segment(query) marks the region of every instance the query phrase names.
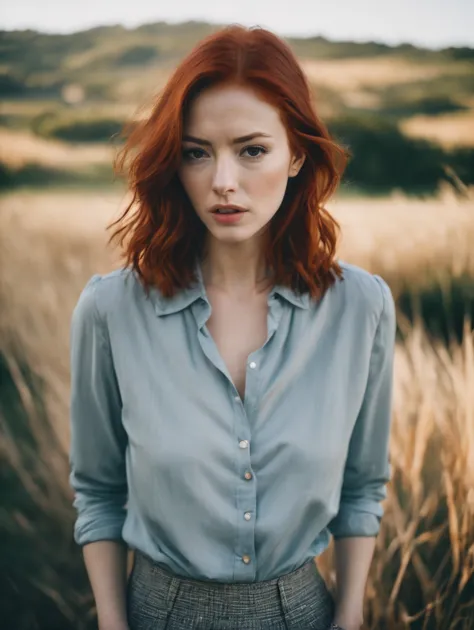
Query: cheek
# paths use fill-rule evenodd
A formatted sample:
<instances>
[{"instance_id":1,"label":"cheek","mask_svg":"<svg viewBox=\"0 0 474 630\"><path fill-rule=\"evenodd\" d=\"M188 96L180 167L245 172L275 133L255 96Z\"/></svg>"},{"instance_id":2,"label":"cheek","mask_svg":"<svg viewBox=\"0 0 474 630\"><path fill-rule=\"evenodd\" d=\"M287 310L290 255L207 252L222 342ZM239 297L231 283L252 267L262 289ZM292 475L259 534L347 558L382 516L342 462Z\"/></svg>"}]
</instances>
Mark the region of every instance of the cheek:
<instances>
[{"instance_id":1,"label":"cheek","mask_svg":"<svg viewBox=\"0 0 474 630\"><path fill-rule=\"evenodd\" d=\"M256 174L251 183L251 194L256 198L261 197L279 205L286 189L288 178L288 165L279 161L276 163L269 163Z\"/></svg>"},{"instance_id":2,"label":"cheek","mask_svg":"<svg viewBox=\"0 0 474 630\"><path fill-rule=\"evenodd\" d=\"M199 206L199 201L205 197L208 186L207 179L204 173L197 174L196 170L188 169L179 170L179 178L184 189L193 204Z\"/></svg>"}]
</instances>

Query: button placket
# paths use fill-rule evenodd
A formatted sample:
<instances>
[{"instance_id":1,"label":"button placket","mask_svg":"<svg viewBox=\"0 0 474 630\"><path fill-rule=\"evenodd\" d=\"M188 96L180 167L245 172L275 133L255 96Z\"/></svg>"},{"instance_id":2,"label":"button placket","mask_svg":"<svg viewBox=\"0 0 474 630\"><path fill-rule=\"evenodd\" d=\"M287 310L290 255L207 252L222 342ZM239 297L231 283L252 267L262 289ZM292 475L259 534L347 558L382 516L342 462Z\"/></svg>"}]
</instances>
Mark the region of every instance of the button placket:
<instances>
[{"instance_id":1,"label":"button placket","mask_svg":"<svg viewBox=\"0 0 474 630\"><path fill-rule=\"evenodd\" d=\"M258 395L259 374L261 366L261 354L262 350L258 350L248 357L247 364L246 374L245 395L244 406L246 414L251 423L252 420L251 416L256 406Z\"/></svg>"},{"instance_id":2,"label":"button placket","mask_svg":"<svg viewBox=\"0 0 474 630\"><path fill-rule=\"evenodd\" d=\"M255 524L253 516L255 512L256 500L256 487L248 480L254 476L250 472L250 457L251 441L247 439L239 439L238 443L240 454L240 479L238 483L242 484L238 493L236 507L240 514L241 524L237 526L238 536L238 541L235 549L236 553L234 569L234 576L236 580L242 580L246 581L254 579L256 570L255 555Z\"/></svg>"},{"instance_id":3,"label":"button placket","mask_svg":"<svg viewBox=\"0 0 474 630\"><path fill-rule=\"evenodd\" d=\"M234 568L234 576L236 580L242 580L246 581L255 579L256 573L255 547L256 505L256 486L251 468L251 437L247 440L247 436L251 436L252 422L252 415L255 411L258 394L260 356L258 351L252 356L248 357L246 368L245 399L239 401L240 405L234 407L236 421L238 422L239 468L240 483L236 507L239 513L240 523L238 527L238 541L235 549L236 553Z\"/></svg>"}]
</instances>

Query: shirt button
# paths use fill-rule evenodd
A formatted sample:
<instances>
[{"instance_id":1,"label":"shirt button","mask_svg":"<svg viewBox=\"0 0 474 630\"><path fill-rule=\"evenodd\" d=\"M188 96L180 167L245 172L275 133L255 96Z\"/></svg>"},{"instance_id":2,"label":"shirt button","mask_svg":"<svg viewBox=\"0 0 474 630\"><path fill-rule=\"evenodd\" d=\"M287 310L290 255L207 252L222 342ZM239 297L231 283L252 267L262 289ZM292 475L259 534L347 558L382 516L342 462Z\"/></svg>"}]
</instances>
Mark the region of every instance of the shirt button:
<instances>
[{"instance_id":1,"label":"shirt button","mask_svg":"<svg viewBox=\"0 0 474 630\"><path fill-rule=\"evenodd\" d=\"M241 398L240 400L240 396L236 395L234 398L234 399L236 402L240 402Z\"/></svg>"},{"instance_id":2,"label":"shirt button","mask_svg":"<svg viewBox=\"0 0 474 630\"><path fill-rule=\"evenodd\" d=\"M248 471L246 472L245 472L244 476L246 480L251 480L252 478L252 473Z\"/></svg>"},{"instance_id":3,"label":"shirt button","mask_svg":"<svg viewBox=\"0 0 474 630\"><path fill-rule=\"evenodd\" d=\"M250 512L246 512L244 515L244 519L247 521L249 521L251 518L251 514Z\"/></svg>"},{"instance_id":4,"label":"shirt button","mask_svg":"<svg viewBox=\"0 0 474 630\"><path fill-rule=\"evenodd\" d=\"M241 440L239 443L239 447L242 449L248 448L249 444L248 440Z\"/></svg>"},{"instance_id":5,"label":"shirt button","mask_svg":"<svg viewBox=\"0 0 474 630\"><path fill-rule=\"evenodd\" d=\"M251 560L250 556L246 555L244 555L242 556L242 560L245 564L249 564L251 561Z\"/></svg>"},{"instance_id":6,"label":"shirt button","mask_svg":"<svg viewBox=\"0 0 474 630\"><path fill-rule=\"evenodd\" d=\"M254 369L258 366L257 365L256 363L252 361L252 362L249 363L249 367L252 369Z\"/></svg>"}]
</instances>

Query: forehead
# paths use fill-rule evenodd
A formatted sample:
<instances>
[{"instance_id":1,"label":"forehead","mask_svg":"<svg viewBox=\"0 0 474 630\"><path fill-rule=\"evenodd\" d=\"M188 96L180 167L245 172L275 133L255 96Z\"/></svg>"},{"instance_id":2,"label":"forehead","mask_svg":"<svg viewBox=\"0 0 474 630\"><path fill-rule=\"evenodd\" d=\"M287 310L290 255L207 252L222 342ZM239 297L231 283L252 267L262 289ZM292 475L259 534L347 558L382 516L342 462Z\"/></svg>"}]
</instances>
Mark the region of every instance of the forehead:
<instances>
[{"instance_id":1,"label":"forehead","mask_svg":"<svg viewBox=\"0 0 474 630\"><path fill-rule=\"evenodd\" d=\"M197 134L214 133L227 129L232 133L241 130L243 135L257 129L264 132L274 134L280 133L284 130L278 109L267 102L252 88L234 85L210 87L194 99L190 106L185 123L186 132Z\"/></svg>"}]
</instances>

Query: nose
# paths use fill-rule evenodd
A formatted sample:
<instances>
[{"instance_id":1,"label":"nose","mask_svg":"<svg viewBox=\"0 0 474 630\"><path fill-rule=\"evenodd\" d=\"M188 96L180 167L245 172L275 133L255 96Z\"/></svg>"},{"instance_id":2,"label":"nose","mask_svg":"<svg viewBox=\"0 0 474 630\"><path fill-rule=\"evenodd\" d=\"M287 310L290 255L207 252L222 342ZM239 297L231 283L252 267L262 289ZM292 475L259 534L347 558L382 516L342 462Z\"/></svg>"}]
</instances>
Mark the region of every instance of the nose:
<instances>
[{"instance_id":1,"label":"nose","mask_svg":"<svg viewBox=\"0 0 474 630\"><path fill-rule=\"evenodd\" d=\"M237 188L237 168L230 156L221 156L216 162L216 163L212 186L214 192L219 195L223 195L230 192L234 192Z\"/></svg>"}]
</instances>

